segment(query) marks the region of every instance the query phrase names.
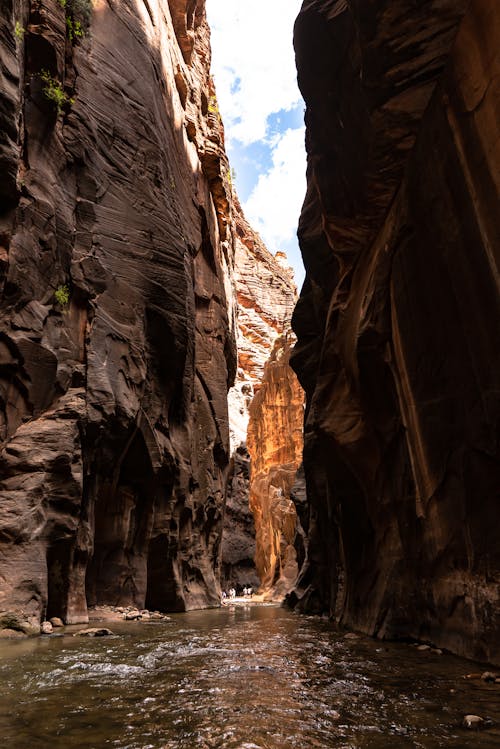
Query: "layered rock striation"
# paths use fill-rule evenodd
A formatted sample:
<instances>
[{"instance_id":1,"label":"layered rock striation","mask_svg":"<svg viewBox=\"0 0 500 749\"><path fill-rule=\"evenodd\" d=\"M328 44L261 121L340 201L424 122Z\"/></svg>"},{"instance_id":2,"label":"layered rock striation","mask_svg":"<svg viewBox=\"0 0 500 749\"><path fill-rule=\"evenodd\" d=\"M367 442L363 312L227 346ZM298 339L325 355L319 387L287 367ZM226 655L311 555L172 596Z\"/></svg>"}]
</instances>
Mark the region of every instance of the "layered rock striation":
<instances>
[{"instance_id":1,"label":"layered rock striation","mask_svg":"<svg viewBox=\"0 0 500 749\"><path fill-rule=\"evenodd\" d=\"M246 220L235 193L233 197L235 234L234 277L238 305L237 336L238 355L236 381L229 393L229 419L232 453L222 546L222 572L221 579L223 587L259 587L261 566L256 567L256 529L254 515L259 512L257 503L249 504L254 472L254 455L250 456L247 443L250 415L253 401L262 384L268 362L273 358L274 345L278 338L290 332L291 317L296 299L296 289L291 268L287 264L286 256L278 252L274 257L267 249L258 234L254 232ZM296 378L287 363L290 378ZM293 460L290 456L285 458L285 463Z\"/></svg>"},{"instance_id":2,"label":"layered rock striation","mask_svg":"<svg viewBox=\"0 0 500 749\"><path fill-rule=\"evenodd\" d=\"M500 143L500 12L496 0L409 1L305 0L295 26L295 43L300 86L307 106L308 189L298 230L307 276L292 322L298 339L292 363L307 394L304 459L309 501L309 556L292 600L303 610L326 611L345 625L381 637L405 637L430 641L466 656L500 663L500 533L497 522L499 477L499 276L498 272Z\"/></svg>"},{"instance_id":3,"label":"layered rock striation","mask_svg":"<svg viewBox=\"0 0 500 749\"><path fill-rule=\"evenodd\" d=\"M296 546L302 532L292 494L297 478L297 472L302 463L304 406L304 394L289 363L294 336L289 333L281 336L275 341L271 355L266 363L260 388L250 404L247 444L251 462L251 474L249 490L250 507L254 515L256 532L256 547L255 562L261 585L261 591L267 598L282 600L295 584L300 569Z\"/></svg>"},{"instance_id":4,"label":"layered rock striation","mask_svg":"<svg viewBox=\"0 0 500 749\"><path fill-rule=\"evenodd\" d=\"M36 623L42 617L61 616L67 623L87 620L87 604L115 604L174 610L217 604L220 535L229 457L227 390L234 380L236 364L231 199L222 128L209 75L210 49L203 0L154 0L142 5L129 0L63 3L44 0L4 4L0 27L0 289L0 611L13 611ZM83 35L74 33L79 18Z\"/></svg>"}]
</instances>

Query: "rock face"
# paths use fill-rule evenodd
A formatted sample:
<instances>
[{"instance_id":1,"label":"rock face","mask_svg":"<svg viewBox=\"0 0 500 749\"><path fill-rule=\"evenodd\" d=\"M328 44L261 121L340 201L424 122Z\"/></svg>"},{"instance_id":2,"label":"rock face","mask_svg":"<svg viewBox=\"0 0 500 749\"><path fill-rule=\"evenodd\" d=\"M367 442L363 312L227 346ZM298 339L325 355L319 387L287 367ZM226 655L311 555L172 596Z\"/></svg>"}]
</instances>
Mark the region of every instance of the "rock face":
<instances>
[{"instance_id":1,"label":"rock face","mask_svg":"<svg viewBox=\"0 0 500 749\"><path fill-rule=\"evenodd\" d=\"M268 502L259 494L249 503L255 474L254 467L261 459L259 446L250 456L247 446L250 412L260 387L264 389L268 362L275 361L277 355L273 349L276 340L290 329L290 321L296 298L296 290L291 269L286 265L286 257L279 252L275 257L268 251L260 238L247 223L235 196L235 258L234 273L238 304L238 358L236 382L229 394L229 414L232 452L230 480L225 517L222 550L222 587L250 585L255 588L259 586L259 575L264 569L263 558L276 554L268 543L271 537L260 538L260 521L257 522L257 551L255 536L256 531L254 517L261 517L260 500ZM271 399L275 398L275 407L284 410L286 399L293 394L288 383L297 379L281 355L281 381L284 391L277 385L267 394L268 411L255 411L255 430L261 429L266 435L271 427L264 422L271 417ZM275 470L281 470L281 461L288 465L295 461L295 444L292 439L290 454L285 449L272 453L276 459ZM291 400L289 404L294 414L295 403ZM255 568L255 554L261 559ZM265 419L258 427L257 422L259 418Z\"/></svg>"},{"instance_id":2,"label":"rock face","mask_svg":"<svg viewBox=\"0 0 500 749\"><path fill-rule=\"evenodd\" d=\"M247 444L251 460L250 505L255 518L256 534L256 565L261 583L261 590L267 597L282 600L295 584L299 570L295 542L300 532L295 505L291 495L302 460L304 408L304 394L289 364L293 335L284 335L276 340L272 353L265 367L261 386L250 405L250 415Z\"/></svg>"},{"instance_id":3,"label":"rock face","mask_svg":"<svg viewBox=\"0 0 500 749\"><path fill-rule=\"evenodd\" d=\"M114 604L174 610L218 604L217 576L224 493L230 456L226 392L234 378L236 359L231 270L233 261L230 196L222 129L209 76L209 36L202 0L154 0L139 6L132 2L65 3L42 0L35 4L6 2L0 22L0 171L0 447L0 610L20 611L32 621L58 616L68 622L87 621L87 604ZM91 14L90 25L81 38L68 31L83 7Z\"/></svg>"},{"instance_id":4,"label":"rock face","mask_svg":"<svg viewBox=\"0 0 500 749\"><path fill-rule=\"evenodd\" d=\"M307 106L308 188L299 230L307 276L292 323L299 339L292 362L308 395L304 461L310 506L308 559L293 598L302 610L327 611L347 626L383 637L409 637L428 640L462 655L499 662L500 531L498 526L499 448L499 308L498 281L500 146L500 15L497 0L430 0L424 4L405 0L305 0L296 24L295 42L300 84Z\"/></svg>"}]
</instances>

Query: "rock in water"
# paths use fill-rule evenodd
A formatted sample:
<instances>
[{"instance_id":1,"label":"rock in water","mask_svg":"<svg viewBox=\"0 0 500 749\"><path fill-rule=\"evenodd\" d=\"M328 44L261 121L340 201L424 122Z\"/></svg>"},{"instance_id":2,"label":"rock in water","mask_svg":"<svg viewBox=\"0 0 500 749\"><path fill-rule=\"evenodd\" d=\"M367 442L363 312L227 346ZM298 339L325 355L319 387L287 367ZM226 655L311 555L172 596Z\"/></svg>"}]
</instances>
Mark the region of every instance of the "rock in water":
<instances>
[{"instance_id":1,"label":"rock in water","mask_svg":"<svg viewBox=\"0 0 500 749\"><path fill-rule=\"evenodd\" d=\"M53 626L51 622L49 621L43 621L41 625L41 634L51 634L53 631Z\"/></svg>"},{"instance_id":2,"label":"rock in water","mask_svg":"<svg viewBox=\"0 0 500 749\"><path fill-rule=\"evenodd\" d=\"M478 730L483 727L484 722L485 722L483 718L479 716L473 714L469 714L463 717L462 726L465 728L474 730Z\"/></svg>"},{"instance_id":3,"label":"rock in water","mask_svg":"<svg viewBox=\"0 0 500 749\"><path fill-rule=\"evenodd\" d=\"M73 636L96 637L109 636L114 634L110 629L102 627L104 628L89 628L79 631Z\"/></svg>"}]
</instances>

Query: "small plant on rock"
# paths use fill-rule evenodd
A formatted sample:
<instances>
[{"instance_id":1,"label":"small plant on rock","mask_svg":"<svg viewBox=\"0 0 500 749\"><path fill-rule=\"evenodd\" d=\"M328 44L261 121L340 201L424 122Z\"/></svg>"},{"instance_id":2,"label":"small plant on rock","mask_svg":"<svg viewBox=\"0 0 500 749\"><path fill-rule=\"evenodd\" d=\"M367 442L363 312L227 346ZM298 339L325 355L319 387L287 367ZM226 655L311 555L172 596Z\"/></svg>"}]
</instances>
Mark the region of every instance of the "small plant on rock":
<instances>
[{"instance_id":1,"label":"small plant on rock","mask_svg":"<svg viewBox=\"0 0 500 749\"><path fill-rule=\"evenodd\" d=\"M56 107L58 115L62 112L63 107L67 104L72 105L75 100L67 96L58 80L52 77L48 71L42 70L40 74L40 78L44 84L42 90L46 98L53 103Z\"/></svg>"},{"instance_id":2,"label":"small plant on rock","mask_svg":"<svg viewBox=\"0 0 500 749\"><path fill-rule=\"evenodd\" d=\"M208 112L214 114L219 114L219 110L217 101L216 96L212 95L209 100L208 105Z\"/></svg>"},{"instance_id":3,"label":"small plant on rock","mask_svg":"<svg viewBox=\"0 0 500 749\"><path fill-rule=\"evenodd\" d=\"M81 39L87 32L90 24L92 13L92 0L57 0L60 6L65 10L66 24L68 32L68 37L71 43L74 43L76 39Z\"/></svg>"},{"instance_id":4,"label":"small plant on rock","mask_svg":"<svg viewBox=\"0 0 500 749\"><path fill-rule=\"evenodd\" d=\"M68 31L68 37L71 42L84 36L84 30L80 21L74 20L68 15L66 18L66 24Z\"/></svg>"},{"instance_id":5,"label":"small plant on rock","mask_svg":"<svg viewBox=\"0 0 500 749\"><path fill-rule=\"evenodd\" d=\"M19 42L23 39L25 31L24 27L21 25L19 21L16 21L15 26L14 33L15 37Z\"/></svg>"},{"instance_id":6,"label":"small plant on rock","mask_svg":"<svg viewBox=\"0 0 500 749\"><path fill-rule=\"evenodd\" d=\"M69 293L69 289L67 285L60 285L54 293L55 300L61 307L65 308L69 303L70 294Z\"/></svg>"}]
</instances>

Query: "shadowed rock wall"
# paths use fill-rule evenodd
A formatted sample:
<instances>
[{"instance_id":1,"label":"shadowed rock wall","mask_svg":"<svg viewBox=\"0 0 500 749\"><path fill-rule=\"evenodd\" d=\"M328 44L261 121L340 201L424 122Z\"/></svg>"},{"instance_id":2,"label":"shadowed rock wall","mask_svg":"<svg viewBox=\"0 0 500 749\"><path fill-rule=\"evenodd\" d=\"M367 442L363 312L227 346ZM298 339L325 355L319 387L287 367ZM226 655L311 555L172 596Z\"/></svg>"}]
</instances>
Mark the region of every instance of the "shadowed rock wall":
<instances>
[{"instance_id":1,"label":"shadowed rock wall","mask_svg":"<svg viewBox=\"0 0 500 749\"><path fill-rule=\"evenodd\" d=\"M380 637L406 637L427 640L466 656L500 662L499 618L500 540L498 523L499 455L499 304L498 285L500 138L500 9L496 0L410 2L405 0L364 3L357 0L305 0L296 24L295 41L300 86L307 105L308 189L298 230L307 276L292 322L299 340L292 361L307 395L304 461L310 506L308 558L293 599L302 610L329 612L343 624Z\"/></svg>"},{"instance_id":2,"label":"shadowed rock wall","mask_svg":"<svg viewBox=\"0 0 500 749\"><path fill-rule=\"evenodd\" d=\"M229 439L226 392L234 379L236 360L231 268L233 261L230 200L222 129L209 76L210 48L203 2L153 0L145 4L122 0L100 0L94 6L89 30L82 38L70 40L64 7L50 0L31 3L6 0L0 21L0 293L0 610L12 609L35 621L42 616L62 616L67 622L86 621L88 604L127 604L174 610L217 604L220 534L229 455ZM65 97L60 113L44 91L47 74ZM69 300L58 303L54 293L67 286Z\"/></svg>"}]
</instances>

